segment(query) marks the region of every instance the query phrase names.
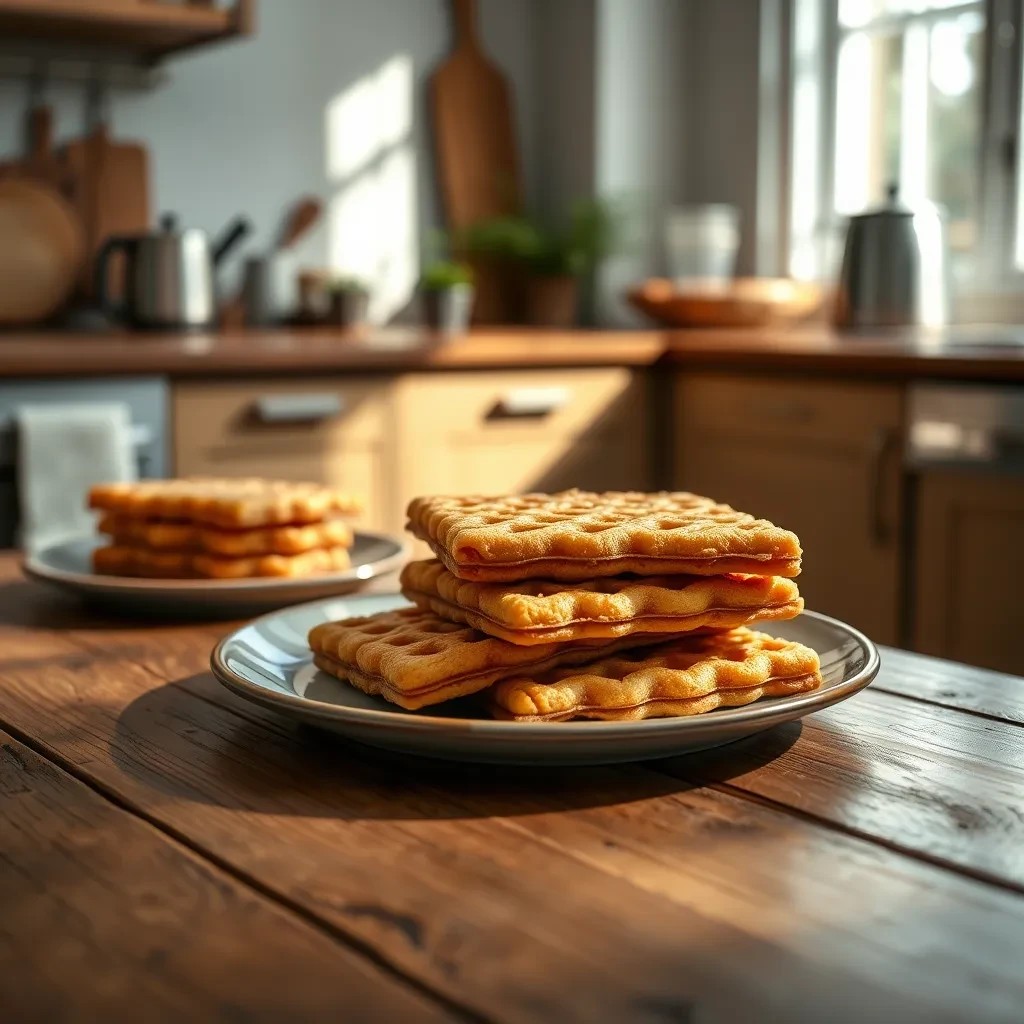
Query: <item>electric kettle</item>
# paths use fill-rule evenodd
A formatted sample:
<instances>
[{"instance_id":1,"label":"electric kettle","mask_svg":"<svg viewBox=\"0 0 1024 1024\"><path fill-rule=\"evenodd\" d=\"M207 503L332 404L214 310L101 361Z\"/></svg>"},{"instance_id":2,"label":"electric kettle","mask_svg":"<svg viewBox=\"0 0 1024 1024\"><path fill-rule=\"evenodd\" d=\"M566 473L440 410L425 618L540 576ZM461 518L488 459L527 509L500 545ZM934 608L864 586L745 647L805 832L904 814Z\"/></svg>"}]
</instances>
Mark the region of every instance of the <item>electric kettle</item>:
<instances>
[{"instance_id":1,"label":"electric kettle","mask_svg":"<svg viewBox=\"0 0 1024 1024\"><path fill-rule=\"evenodd\" d=\"M135 327L146 329L200 329L214 326L217 318L216 269L230 251L252 229L244 218L238 217L226 227L216 242L212 244L203 230L192 228L179 229L176 216L164 215L158 230L135 236L116 236L108 239L97 254L95 268L97 302L104 312ZM123 302L115 301L111 291L110 262L115 253L123 253L126 267Z\"/></svg>"},{"instance_id":2,"label":"electric kettle","mask_svg":"<svg viewBox=\"0 0 1024 1024\"><path fill-rule=\"evenodd\" d=\"M948 322L950 312L947 253L943 220L934 204L912 209L899 201L897 186L889 185L887 202L880 207L850 218L834 309L834 323L843 328L862 328L916 326L937 327Z\"/></svg>"}]
</instances>

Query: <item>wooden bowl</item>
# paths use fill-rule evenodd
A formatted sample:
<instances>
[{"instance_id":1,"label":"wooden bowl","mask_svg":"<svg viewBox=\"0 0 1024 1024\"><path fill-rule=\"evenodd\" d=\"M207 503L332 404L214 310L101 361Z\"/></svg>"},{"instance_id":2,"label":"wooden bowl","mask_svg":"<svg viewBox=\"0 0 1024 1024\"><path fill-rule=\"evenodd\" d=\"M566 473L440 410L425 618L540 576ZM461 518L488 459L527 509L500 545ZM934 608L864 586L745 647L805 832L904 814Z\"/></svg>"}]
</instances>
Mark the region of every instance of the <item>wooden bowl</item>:
<instances>
[{"instance_id":1,"label":"wooden bowl","mask_svg":"<svg viewBox=\"0 0 1024 1024\"><path fill-rule=\"evenodd\" d=\"M84 257L84 238L81 222L71 207L55 190L40 182L17 178L0 179L0 300L0 325L28 324L43 321L58 311L71 294Z\"/></svg>"},{"instance_id":2,"label":"wooden bowl","mask_svg":"<svg viewBox=\"0 0 1024 1024\"><path fill-rule=\"evenodd\" d=\"M679 291L668 279L650 279L627 293L627 299L635 307L656 321L669 326L688 327L753 327L797 321L811 316L820 309L823 297L820 286L785 278L736 278L720 289Z\"/></svg>"}]
</instances>

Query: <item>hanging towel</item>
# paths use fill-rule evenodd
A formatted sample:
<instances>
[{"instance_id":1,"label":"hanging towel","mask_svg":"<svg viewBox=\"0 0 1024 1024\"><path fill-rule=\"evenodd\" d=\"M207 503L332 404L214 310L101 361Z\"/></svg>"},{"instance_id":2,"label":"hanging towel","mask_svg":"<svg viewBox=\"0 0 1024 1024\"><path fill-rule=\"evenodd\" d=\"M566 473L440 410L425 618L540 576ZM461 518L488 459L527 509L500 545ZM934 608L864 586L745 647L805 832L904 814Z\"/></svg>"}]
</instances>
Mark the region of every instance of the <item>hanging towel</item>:
<instances>
[{"instance_id":1,"label":"hanging towel","mask_svg":"<svg viewBox=\"0 0 1024 1024\"><path fill-rule=\"evenodd\" d=\"M21 405L17 411L18 435L18 478L20 502L20 540L24 550L35 551L74 536L93 533L96 519L85 505L88 490L94 483L135 480L135 464L130 432L130 409L123 403L97 403L91 404Z\"/></svg>"}]
</instances>

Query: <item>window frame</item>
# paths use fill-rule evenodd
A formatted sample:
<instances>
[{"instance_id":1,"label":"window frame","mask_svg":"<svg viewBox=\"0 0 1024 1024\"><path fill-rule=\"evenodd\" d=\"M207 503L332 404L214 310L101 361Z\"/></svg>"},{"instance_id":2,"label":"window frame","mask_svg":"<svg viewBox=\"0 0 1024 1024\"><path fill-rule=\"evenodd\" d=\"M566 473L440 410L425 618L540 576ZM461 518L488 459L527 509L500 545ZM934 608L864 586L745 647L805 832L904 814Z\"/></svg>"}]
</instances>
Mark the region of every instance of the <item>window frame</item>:
<instances>
[{"instance_id":1,"label":"window frame","mask_svg":"<svg viewBox=\"0 0 1024 1024\"><path fill-rule=\"evenodd\" d=\"M827 279L829 267L821 230L841 215L835 214L834 169L839 45L844 34L855 29L841 29L838 17L839 0L782 0L778 16L761 19L762 49L774 45L786 69L784 89L774 83L774 95L785 103L785 113L776 120L782 142L775 171L785 184L779 191L781 215L778 219L777 265L788 275ZM978 257L968 292L992 294L1024 291L1024 197L1019 195L1024 182L1024 149L1021 145L1022 31L1024 24L1024 0L984 0L985 29L981 139L979 151ZM815 191L812 235L807 235L807 210L801 211L796 185L809 182L797 150L807 130L817 133L813 187ZM970 8L965 4L922 13L892 15L872 22L900 28L909 23L930 23Z\"/></svg>"}]
</instances>

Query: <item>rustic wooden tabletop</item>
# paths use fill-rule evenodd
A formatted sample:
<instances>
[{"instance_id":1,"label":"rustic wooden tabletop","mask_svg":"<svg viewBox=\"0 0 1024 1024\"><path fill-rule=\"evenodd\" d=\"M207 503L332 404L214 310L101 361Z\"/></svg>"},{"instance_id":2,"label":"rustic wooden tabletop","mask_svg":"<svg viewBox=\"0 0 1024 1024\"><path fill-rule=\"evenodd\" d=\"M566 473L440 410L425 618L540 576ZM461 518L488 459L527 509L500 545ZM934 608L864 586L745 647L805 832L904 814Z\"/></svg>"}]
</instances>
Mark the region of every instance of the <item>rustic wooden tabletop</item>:
<instances>
[{"instance_id":1,"label":"rustic wooden tabletop","mask_svg":"<svg viewBox=\"0 0 1024 1024\"><path fill-rule=\"evenodd\" d=\"M208 652L226 624L158 624L112 620L20 579L13 555L0 556L0 1017L5 1021L613 1021L1021 1021L1024 992L1024 680L887 650L877 683L847 703L739 744L692 757L614 768L512 770L404 759L346 745L246 704L221 688L207 671Z\"/></svg>"}]
</instances>

